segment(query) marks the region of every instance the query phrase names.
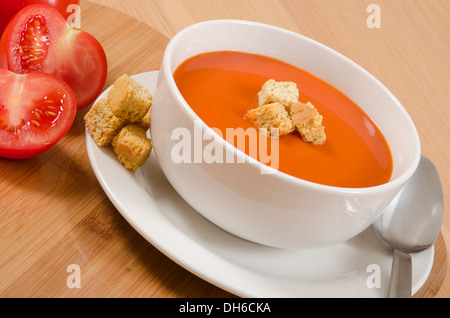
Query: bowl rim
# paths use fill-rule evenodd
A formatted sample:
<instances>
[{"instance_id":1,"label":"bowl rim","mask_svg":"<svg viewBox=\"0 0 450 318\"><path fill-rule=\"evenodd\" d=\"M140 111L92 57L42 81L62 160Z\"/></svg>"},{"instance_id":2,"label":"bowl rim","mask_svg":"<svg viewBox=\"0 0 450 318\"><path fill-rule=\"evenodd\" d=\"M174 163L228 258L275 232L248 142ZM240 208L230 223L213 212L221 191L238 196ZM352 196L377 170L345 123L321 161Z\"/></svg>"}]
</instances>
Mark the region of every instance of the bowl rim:
<instances>
[{"instance_id":1,"label":"bowl rim","mask_svg":"<svg viewBox=\"0 0 450 318\"><path fill-rule=\"evenodd\" d=\"M181 30L169 41L164 54L161 68L168 83L168 87L172 94L183 107L181 107L185 114L194 120L201 122L202 130L208 130L208 134L211 136L211 141L218 140L224 147L225 151L231 151L251 165L261 168L275 170L270 175L281 179L290 183L298 184L320 192L347 195L355 195L373 193L380 193L392 190L406 183L416 170L419 164L421 153L421 143L417 129L412 119L406 110L390 90L375 77L365 69L349 58L335 50L319 42L298 33L279 27L263 23L244 20L232 19L216 19L195 23ZM375 186L356 188L332 186L301 179L264 164L246 154L229 143L224 138L220 136L198 116L185 100L178 88L173 77L173 70L171 66L171 56L178 41L188 33L193 31L198 28L210 27L217 24L244 25L283 33L311 43L333 54L338 58L342 59L373 80L375 84L380 86L387 95L393 100L395 105L400 109L411 128L414 135L415 144L414 146L417 150L410 166L401 174L385 183Z\"/></svg>"}]
</instances>

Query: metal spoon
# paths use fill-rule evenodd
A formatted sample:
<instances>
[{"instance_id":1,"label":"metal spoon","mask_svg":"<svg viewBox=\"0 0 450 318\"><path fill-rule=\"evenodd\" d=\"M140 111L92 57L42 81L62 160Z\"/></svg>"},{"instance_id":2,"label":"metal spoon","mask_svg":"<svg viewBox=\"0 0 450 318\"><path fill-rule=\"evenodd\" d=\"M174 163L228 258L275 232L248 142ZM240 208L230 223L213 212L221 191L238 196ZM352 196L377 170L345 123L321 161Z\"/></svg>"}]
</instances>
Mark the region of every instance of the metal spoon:
<instances>
[{"instance_id":1,"label":"metal spoon","mask_svg":"<svg viewBox=\"0 0 450 318\"><path fill-rule=\"evenodd\" d=\"M438 237L443 221L443 192L441 182L437 171L433 163L423 155L416 172L379 218L373 223L372 228L376 236L386 245L394 250L394 256L388 294L389 298L408 298L412 296L412 269L411 254L422 252L432 246Z\"/></svg>"}]
</instances>

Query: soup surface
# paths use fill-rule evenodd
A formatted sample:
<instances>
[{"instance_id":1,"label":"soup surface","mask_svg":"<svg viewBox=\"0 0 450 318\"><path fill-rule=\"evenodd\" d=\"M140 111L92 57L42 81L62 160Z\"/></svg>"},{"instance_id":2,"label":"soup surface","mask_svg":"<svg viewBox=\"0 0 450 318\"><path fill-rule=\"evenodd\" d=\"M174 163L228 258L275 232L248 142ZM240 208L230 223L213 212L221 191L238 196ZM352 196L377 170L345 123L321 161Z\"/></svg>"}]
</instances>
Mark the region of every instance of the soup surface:
<instances>
[{"instance_id":1,"label":"soup surface","mask_svg":"<svg viewBox=\"0 0 450 318\"><path fill-rule=\"evenodd\" d=\"M183 97L198 116L210 127L220 129L224 135L227 128L241 128L246 129L255 126L245 117L246 111L258 107L257 95L264 83L270 79L281 82L286 81L297 83L300 93L299 101L312 103L323 117L327 139L324 145L315 145L305 142L297 132L279 137L279 171L306 180L321 184L340 187L357 188L375 186L388 182L392 173L392 159L389 147L377 126L361 109L344 94L326 82L303 70L278 60L262 56L239 52L222 51L202 54L192 57L181 64L174 73L175 81ZM248 149L241 149L250 155Z\"/></svg>"}]
</instances>

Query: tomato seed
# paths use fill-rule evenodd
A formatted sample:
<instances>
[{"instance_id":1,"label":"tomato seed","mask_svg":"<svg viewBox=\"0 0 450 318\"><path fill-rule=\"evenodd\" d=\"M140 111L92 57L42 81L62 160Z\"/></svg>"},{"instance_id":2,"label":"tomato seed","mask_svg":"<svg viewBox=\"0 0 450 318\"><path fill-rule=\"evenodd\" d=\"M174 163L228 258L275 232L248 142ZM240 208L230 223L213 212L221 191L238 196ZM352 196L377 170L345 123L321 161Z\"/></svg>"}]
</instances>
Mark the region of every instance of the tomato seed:
<instances>
[{"instance_id":1,"label":"tomato seed","mask_svg":"<svg viewBox=\"0 0 450 318\"><path fill-rule=\"evenodd\" d=\"M41 71L43 61L47 55L50 42L49 40L48 29L46 26L44 17L38 15L28 21L23 31L19 48L19 52L21 60L21 65L24 70L37 71Z\"/></svg>"}]
</instances>

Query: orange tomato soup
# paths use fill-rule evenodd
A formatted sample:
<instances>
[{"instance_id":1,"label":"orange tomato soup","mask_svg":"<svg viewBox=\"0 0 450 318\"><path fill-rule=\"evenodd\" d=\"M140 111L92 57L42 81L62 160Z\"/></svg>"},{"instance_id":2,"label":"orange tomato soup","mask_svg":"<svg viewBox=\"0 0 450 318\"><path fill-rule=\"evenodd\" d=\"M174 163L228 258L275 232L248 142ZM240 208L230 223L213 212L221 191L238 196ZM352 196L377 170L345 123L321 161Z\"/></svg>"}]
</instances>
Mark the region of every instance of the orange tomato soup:
<instances>
[{"instance_id":1,"label":"orange tomato soup","mask_svg":"<svg viewBox=\"0 0 450 318\"><path fill-rule=\"evenodd\" d=\"M175 81L183 97L193 110L209 127L218 128L225 134L227 128L241 128L246 129L255 126L245 117L246 111L258 107L257 95L266 81L270 79L277 81L288 81L297 83L300 93L299 101L312 103L323 117L327 139L324 145L314 145L303 141L298 132L279 137L279 171L309 181L325 185L352 188L370 187L388 182L391 176L393 163L389 147L381 132L371 119L353 102L348 97L331 85L307 72L281 61L263 56L239 52L220 51L197 55L183 62L174 73Z\"/></svg>"}]
</instances>

